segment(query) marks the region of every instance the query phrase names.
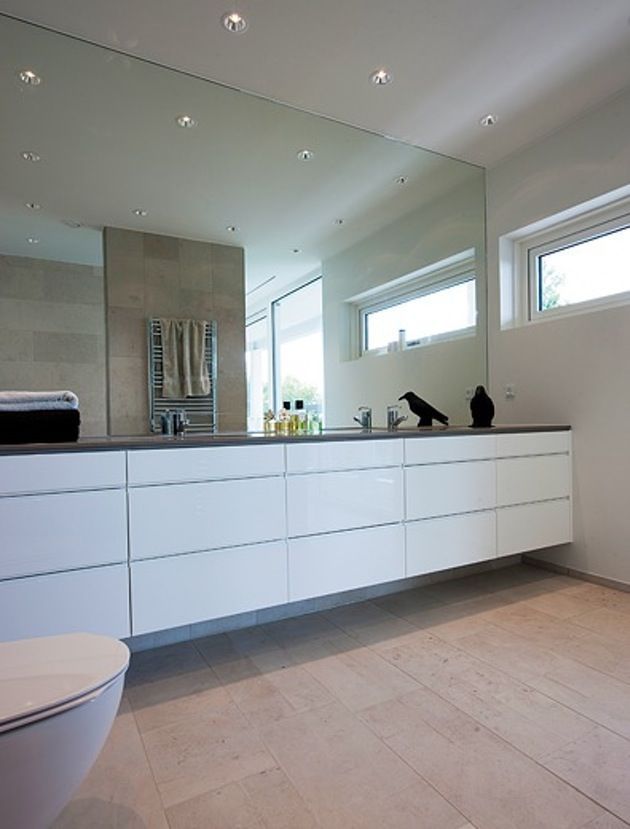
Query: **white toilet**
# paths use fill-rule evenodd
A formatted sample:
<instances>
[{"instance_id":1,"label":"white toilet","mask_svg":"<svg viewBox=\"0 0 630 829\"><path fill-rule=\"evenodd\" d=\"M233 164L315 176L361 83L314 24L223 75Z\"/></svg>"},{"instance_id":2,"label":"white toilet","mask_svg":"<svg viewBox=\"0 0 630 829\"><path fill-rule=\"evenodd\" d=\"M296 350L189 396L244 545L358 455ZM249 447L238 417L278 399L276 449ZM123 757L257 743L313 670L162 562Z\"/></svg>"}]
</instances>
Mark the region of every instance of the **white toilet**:
<instances>
[{"instance_id":1,"label":"white toilet","mask_svg":"<svg viewBox=\"0 0 630 829\"><path fill-rule=\"evenodd\" d=\"M118 709L129 659L129 649L118 640L91 634L66 635L0 643L0 783L1 825L11 829L47 829L69 801L96 759L109 733Z\"/></svg>"}]
</instances>

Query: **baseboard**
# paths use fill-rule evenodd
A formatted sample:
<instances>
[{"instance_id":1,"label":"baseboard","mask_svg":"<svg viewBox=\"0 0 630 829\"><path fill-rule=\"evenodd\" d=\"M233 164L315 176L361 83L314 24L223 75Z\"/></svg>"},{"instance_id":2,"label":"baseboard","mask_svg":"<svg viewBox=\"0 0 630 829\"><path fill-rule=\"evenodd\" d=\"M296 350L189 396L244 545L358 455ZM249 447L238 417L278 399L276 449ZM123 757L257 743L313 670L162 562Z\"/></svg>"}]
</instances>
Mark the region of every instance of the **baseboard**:
<instances>
[{"instance_id":1,"label":"baseboard","mask_svg":"<svg viewBox=\"0 0 630 829\"><path fill-rule=\"evenodd\" d=\"M600 576L540 559L527 555L523 555L522 560L523 564L546 570L603 586L627 592L630 592L630 584L618 580Z\"/></svg>"}]
</instances>

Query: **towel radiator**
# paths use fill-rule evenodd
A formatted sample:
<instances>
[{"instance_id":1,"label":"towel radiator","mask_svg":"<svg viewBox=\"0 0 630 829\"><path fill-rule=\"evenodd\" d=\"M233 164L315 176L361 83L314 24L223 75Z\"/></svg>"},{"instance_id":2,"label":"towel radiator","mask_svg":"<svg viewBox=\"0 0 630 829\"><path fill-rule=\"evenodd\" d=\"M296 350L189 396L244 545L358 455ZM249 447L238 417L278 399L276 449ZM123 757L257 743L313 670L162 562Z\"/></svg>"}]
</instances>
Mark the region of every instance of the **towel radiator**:
<instances>
[{"instance_id":1,"label":"towel radiator","mask_svg":"<svg viewBox=\"0 0 630 829\"><path fill-rule=\"evenodd\" d=\"M185 430L189 433L215 432L217 424L216 409L217 374L217 337L215 321L207 321L205 341L205 354L210 382L210 392L207 396L178 398L163 398L162 393L162 381L163 373L161 328L159 319L153 318L148 320L149 416L151 432L161 432L160 415L168 410L185 409L190 423Z\"/></svg>"}]
</instances>

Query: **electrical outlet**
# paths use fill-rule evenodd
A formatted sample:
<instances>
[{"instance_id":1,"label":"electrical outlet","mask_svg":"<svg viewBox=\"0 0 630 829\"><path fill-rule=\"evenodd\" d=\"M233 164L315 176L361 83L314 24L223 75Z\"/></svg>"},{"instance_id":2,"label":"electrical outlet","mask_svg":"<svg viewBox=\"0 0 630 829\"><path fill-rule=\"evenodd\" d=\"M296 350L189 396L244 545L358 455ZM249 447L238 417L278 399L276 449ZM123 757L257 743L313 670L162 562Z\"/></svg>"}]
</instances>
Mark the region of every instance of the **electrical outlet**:
<instances>
[{"instance_id":1,"label":"electrical outlet","mask_svg":"<svg viewBox=\"0 0 630 829\"><path fill-rule=\"evenodd\" d=\"M516 389L515 384L509 383L504 385L504 395L506 400L513 400L516 396Z\"/></svg>"},{"instance_id":2,"label":"electrical outlet","mask_svg":"<svg viewBox=\"0 0 630 829\"><path fill-rule=\"evenodd\" d=\"M465 390L465 400L470 401L474 395L474 391L473 387L467 387Z\"/></svg>"}]
</instances>

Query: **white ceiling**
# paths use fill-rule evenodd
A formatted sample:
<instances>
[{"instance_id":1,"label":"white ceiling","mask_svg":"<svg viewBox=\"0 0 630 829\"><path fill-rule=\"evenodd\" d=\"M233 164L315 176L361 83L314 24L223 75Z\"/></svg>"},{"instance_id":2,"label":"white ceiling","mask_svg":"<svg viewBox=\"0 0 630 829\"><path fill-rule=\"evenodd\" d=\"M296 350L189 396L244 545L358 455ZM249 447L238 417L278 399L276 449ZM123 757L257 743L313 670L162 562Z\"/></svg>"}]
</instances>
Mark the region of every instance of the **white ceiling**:
<instances>
[{"instance_id":1,"label":"white ceiling","mask_svg":"<svg viewBox=\"0 0 630 829\"><path fill-rule=\"evenodd\" d=\"M189 72L485 166L490 165L630 85L630 4L624 0L378 0L154 0L0 0L1 11ZM245 33L231 36L219 26L222 13L237 8L251 23ZM374 88L366 81L371 70L387 65L395 79L388 87ZM500 118L495 128L481 128L479 118L490 111Z\"/></svg>"}]
</instances>

